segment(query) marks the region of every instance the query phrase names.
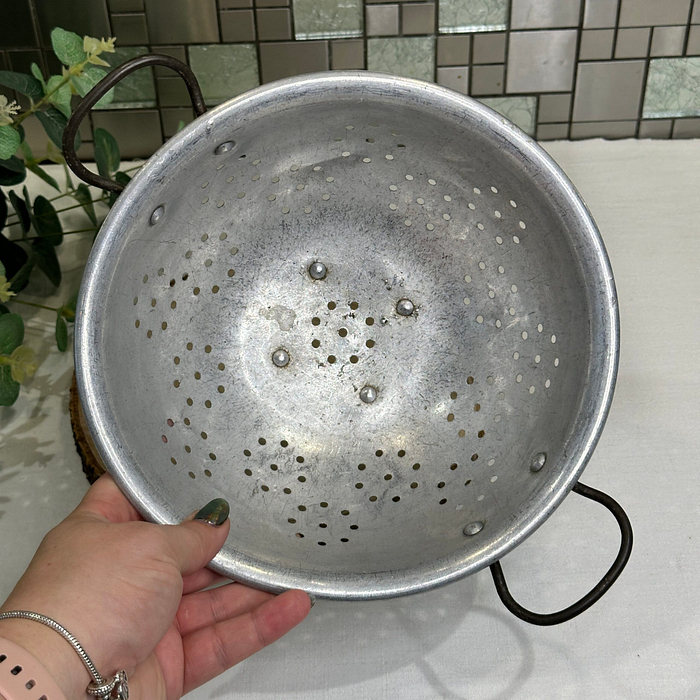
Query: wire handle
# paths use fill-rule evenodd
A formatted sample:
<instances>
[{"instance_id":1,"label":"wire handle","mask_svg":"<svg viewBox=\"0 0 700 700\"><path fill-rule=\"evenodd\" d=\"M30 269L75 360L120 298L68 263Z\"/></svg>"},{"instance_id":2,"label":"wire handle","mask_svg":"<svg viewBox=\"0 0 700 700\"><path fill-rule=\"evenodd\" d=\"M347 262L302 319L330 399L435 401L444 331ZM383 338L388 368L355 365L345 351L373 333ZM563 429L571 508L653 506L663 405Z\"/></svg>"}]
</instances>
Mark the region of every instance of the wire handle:
<instances>
[{"instance_id":1,"label":"wire handle","mask_svg":"<svg viewBox=\"0 0 700 700\"><path fill-rule=\"evenodd\" d=\"M131 59L114 69L90 90L75 110L64 130L62 142L64 155L67 163L76 176L88 184L102 189L119 193L125 188L117 182L91 172L80 162L75 149L75 138L81 123L95 104L111 89L125 77L135 71L148 66L161 65L170 68L180 74L186 85L197 117L207 112L199 84L193 71L184 63L170 56L159 54L148 54Z\"/></svg>"},{"instance_id":2,"label":"wire handle","mask_svg":"<svg viewBox=\"0 0 700 700\"><path fill-rule=\"evenodd\" d=\"M573 488L576 493L599 503L606 507L617 520L621 533L621 542L618 554L611 567L595 587L580 599L565 609L548 614L536 613L528 610L515 601L509 590L499 560L490 566L497 594L507 609L517 617L531 624L545 626L560 624L568 621L584 612L604 595L623 571L629 559L633 544L633 534L630 520L622 508L611 496L578 482Z\"/></svg>"}]
</instances>

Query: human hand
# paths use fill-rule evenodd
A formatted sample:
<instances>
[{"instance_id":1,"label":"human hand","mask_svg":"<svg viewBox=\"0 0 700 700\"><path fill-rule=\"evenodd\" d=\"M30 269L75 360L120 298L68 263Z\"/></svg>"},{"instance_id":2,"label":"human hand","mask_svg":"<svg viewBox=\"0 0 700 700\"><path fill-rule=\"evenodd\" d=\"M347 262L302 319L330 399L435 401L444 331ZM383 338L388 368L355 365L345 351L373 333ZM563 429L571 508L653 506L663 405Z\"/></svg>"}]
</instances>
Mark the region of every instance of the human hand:
<instances>
[{"instance_id":1,"label":"human hand","mask_svg":"<svg viewBox=\"0 0 700 700\"><path fill-rule=\"evenodd\" d=\"M79 640L103 676L126 668L132 700L175 700L284 635L306 617L312 604L308 595L296 589L277 596L234 583L207 590L201 590L226 579L205 568L222 546L229 532L228 504L220 498L210 503L192 518L178 525L159 525L143 521L109 475L104 475L89 490L80 504L67 518L47 534L26 571L0 610L28 610L44 614L60 623ZM85 690L91 679L77 654L58 633L36 622L20 619L0 620L0 635L28 649L48 668L69 700L87 697Z\"/></svg>"}]
</instances>

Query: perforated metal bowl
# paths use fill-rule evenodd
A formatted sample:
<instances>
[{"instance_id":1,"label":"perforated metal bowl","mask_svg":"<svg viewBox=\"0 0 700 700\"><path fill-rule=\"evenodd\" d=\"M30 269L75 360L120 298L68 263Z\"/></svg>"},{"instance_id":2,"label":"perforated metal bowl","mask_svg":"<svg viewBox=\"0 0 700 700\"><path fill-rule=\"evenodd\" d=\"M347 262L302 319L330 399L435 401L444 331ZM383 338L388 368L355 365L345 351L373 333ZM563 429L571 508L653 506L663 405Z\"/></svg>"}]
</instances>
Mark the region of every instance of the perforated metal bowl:
<instances>
[{"instance_id":1,"label":"perforated metal bowl","mask_svg":"<svg viewBox=\"0 0 700 700\"><path fill-rule=\"evenodd\" d=\"M242 582L275 591L297 586L325 598L368 599L407 594L444 584L492 564L541 525L576 483L600 435L613 392L618 354L618 318L613 276L596 224L568 179L544 151L506 119L477 102L432 84L377 74L337 73L304 76L264 86L216 107L182 130L151 158L118 199L96 241L84 277L75 337L78 384L96 446L117 482L145 517L171 524L214 497L225 496L231 504L232 532L212 568Z\"/></svg>"}]
</instances>

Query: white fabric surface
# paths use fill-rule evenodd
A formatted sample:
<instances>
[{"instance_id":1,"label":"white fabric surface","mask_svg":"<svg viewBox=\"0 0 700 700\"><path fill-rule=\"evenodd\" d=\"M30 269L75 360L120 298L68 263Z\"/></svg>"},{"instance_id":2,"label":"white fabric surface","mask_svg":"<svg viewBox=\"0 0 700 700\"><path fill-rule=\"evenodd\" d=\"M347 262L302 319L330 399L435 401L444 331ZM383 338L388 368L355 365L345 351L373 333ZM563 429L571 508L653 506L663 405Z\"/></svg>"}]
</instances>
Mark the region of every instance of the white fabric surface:
<instances>
[{"instance_id":1,"label":"white fabric surface","mask_svg":"<svg viewBox=\"0 0 700 700\"><path fill-rule=\"evenodd\" d=\"M498 601L489 573L485 571L442 589L408 598L368 603L317 603L306 622L281 641L193 693L192 700L231 698L306 700L358 700L446 698L452 699L669 698L700 698L700 615L698 601L700 514L700 314L698 310L700 258L700 141L551 142L546 146L581 191L601 229L614 267L620 300L622 348L617 391L605 432L582 480L615 496L629 513L635 532L635 547L628 567L606 597L579 618L556 628L533 628L509 615ZM73 444L67 408L72 359L52 348L50 334L45 336L39 373L14 407L0 410L0 600L7 595L31 557L43 534L69 512L87 488ZM601 507L572 494L537 533L502 561L515 598L538 611L561 608L585 592L609 566L620 540L614 520ZM74 284L79 278L81 260L90 243L73 239L62 252ZM36 347L53 320L49 313L29 313L28 340Z\"/></svg>"}]
</instances>

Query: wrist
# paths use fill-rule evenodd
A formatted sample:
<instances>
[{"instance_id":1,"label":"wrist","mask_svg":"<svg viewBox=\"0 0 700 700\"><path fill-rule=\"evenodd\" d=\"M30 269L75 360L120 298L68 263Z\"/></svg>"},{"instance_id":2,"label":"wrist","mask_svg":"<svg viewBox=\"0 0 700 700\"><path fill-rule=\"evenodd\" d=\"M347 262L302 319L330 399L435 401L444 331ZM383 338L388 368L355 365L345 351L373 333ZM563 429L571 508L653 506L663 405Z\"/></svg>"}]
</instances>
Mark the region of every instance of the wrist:
<instances>
[{"instance_id":1,"label":"wrist","mask_svg":"<svg viewBox=\"0 0 700 700\"><path fill-rule=\"evenodd\" d=\"M22 619L0 620L0 636L20 646L33 655L49 672L68 700L82 700L87 697L86 689L91 679L87 670L78 656L67 641L53 630L34 621Z\"/></svg>"}]
</instances>

